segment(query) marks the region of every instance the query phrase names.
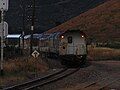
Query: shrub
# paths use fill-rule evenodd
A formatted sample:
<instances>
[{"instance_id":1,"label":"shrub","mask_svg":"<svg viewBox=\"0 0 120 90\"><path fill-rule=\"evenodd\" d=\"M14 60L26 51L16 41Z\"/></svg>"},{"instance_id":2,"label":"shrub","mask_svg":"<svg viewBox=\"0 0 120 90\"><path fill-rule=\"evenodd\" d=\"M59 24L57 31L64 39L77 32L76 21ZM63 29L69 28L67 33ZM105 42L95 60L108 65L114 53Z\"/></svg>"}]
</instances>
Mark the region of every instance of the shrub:
<instances>
[{"instance_id":1,"label":"shrub","mask_svg":"<svg viewBox=\"0 0 120 90\"><path fill-rule=\"evenodd\" d=\"M100 47L92 48L89 47L88 52L88 56L92 58L92 60L120 60L120 49L116 50L118 49L104 48Z\"/></svg>"}]
</instances>

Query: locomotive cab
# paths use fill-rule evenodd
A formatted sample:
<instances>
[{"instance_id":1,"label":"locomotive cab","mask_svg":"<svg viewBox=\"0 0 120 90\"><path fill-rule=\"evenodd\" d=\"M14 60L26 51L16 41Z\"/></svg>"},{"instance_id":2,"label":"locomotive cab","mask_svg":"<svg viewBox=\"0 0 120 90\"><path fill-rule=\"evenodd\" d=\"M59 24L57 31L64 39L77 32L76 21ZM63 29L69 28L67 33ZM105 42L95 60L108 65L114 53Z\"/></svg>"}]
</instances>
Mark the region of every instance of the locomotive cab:
<instances>
[{"instance_id":1,"label":"locomotive cab","mask_svg":"<svg viewBox=\"0 0 120 90\"><path fill-rule=\"evenodd\" d=\"M82 31L78 30L69 30L60 35L60 41L59 45L60 43L59 48L59 54L63 61L64 60L66 59L70 61L74 61L83 62L86 58L87 53L86 42L86 37L84 33Z\"/></svg>"}]
</instances>

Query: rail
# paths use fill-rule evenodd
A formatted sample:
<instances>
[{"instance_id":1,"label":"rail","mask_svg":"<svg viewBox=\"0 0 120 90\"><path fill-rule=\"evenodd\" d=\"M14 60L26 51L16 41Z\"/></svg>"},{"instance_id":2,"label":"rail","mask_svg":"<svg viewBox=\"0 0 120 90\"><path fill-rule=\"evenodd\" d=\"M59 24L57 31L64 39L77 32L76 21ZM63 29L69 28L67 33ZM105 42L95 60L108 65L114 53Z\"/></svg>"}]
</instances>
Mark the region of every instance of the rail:
<instances>
[{"instance_id":1,"label":"rail","mask_svg":"<svg viewBox=\"0 0 120 90\"><path fill-rule=\"evenodd\" d=\"M10 87L4 88L4 90L30 90L34 89L38 87L40 87L44 85L47 85L48 84L56 81L66 77L74 73L80 69L78 68L70 69L66 68L64 69L63 69L58 72L51 74L45 76L45 77L34 79L36 80L32 80L21 84L12 86Z\"/></svg>"}]
</instances>

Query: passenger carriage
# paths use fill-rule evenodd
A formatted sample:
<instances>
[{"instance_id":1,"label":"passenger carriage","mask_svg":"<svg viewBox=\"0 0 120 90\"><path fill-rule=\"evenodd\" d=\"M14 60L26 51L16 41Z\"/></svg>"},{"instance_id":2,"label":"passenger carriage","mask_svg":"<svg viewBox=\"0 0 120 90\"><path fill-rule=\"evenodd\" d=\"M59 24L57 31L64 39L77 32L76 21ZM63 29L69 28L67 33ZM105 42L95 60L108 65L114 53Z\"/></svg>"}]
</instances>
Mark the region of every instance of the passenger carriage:
<instances>
[{"instance_id":1,"label":"passenger carriage","mask_svg":"<svg viewBox=\"0 0 120 90\"><path fill-rule=\"evenodd\" d=\"M37 39L36 37L37 42L36 46L38 47L37 49L40 53L45 54L48 56L55 56L60 57L63 61L68 62L72 61L75 62L84 62L86 61L87 51L86 41L86 37L85 33L79 30L67 30L65 31L61 31L49 33L44 33L37 35Z\"/></svg>"}]
</instances>

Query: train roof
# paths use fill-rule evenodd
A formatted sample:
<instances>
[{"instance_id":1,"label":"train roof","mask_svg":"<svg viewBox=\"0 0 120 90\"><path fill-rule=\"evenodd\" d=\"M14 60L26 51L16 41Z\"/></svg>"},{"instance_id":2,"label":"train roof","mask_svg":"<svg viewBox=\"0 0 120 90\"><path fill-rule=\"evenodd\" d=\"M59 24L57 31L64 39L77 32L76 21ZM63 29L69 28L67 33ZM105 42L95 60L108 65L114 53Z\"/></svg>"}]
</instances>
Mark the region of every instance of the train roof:
<instances>
[{"instance_id":1,"label":"train roof","mask_svg":"<svg viewBox=\"0 0 120 90\"><path fill-rule=\"evenodd\" d=\"M73 29L69 30L66 30L58 32L48 33L42 33L40 38L39 36L40 41L41 40L51 39L55 38L55 39L61 35L67 32L72 32L70 31L74 32L78 32L78 31L85 36L86 36L84 32L77 29L75 30L76 29L72 30Z\"/></svg>"},{"instance_id":2,"label":"train roof","mask_svg":"<svg viewBox=\"0 0 120 90\"><path fill-rule=\"evenodd\" d=\"M42 37L42 34L33 34L33 38L34 38L38 39Z\"/></svg>"},{"instance_id":3,"label":"train roof","mask_svg":"<svg viewBox=\"0 0 120 90\"><path fill-rule=\"evenodd\" d=\"M53 32L55 33L51 33L50 39L55 38L56 38L61 34L63 33L61 32Z\"/></svg>"},{"instance_id":4,"label":"train roof","mask_svg":"<svg viewBox=\"0 0 120 90\"><path fill-rule=\"evenodd\" d=\"M73 31L74 32L79 31L84 34L83 35L85 34L81 31L79 30L67 30L65 31L57 32L49 33L35 34L33 34L33 38L36 39L42 40L51 39L55 38L55 39L61 35L65 33L71 31L69 32ZM30 35L26 35L25 34L24 39L28 39L32 36Z\"/></svg>"},{"instance_id":5,"label":"train roof","mask_svg":"<svg viewBox=\"0 0 120 90\"><path fill-rule=\"evenodd\" d=\"M27 39L31 37L31 35L26 35L25 34L24 39Z\"/></svg>"},{"instance_id":6,"label":"train roof","mask_svg":"<svg viewBox=\"0 0 120 90\"><path fill-rule=\"evenodd\" d=\"M39 36L40 41L41 40L49 39L56 38L61 34L64 32L55 32L53 33L42 33L40 38Z\"/></svg>"},{"instance_id":7,"label":"train roof","mask_svg":"<svg viewBox=\"0 0 120 90\"><path fill-rule=\"evenodd\" d=\"M33 34L33 38L36 39L38 39L42 37L42 34ZM26 35L25 34L24 39L28 39L32 36L30 35Z\"/></svg>"},{"instance_id":8,"label":"train roof","mask_svg":"<svg viewBox=\"0 0 120 90\"><path fill-rule=\"evenodd\" d=\"M20 34L8 34L6 38L10 38L17 39L21 38L22 35Z\"/></svg>"},{"instance_id":9,"label":"train roof","mask_svg":"<svg viewBox=\"0 0 120 90\"><path fill-rule=\"evenodd\" d=\"M40 36L42 37L39 37L40 40L44 40L49 38L50 36L50 34L44 34L44 33Z\"/></svg>"}]
</instances>

